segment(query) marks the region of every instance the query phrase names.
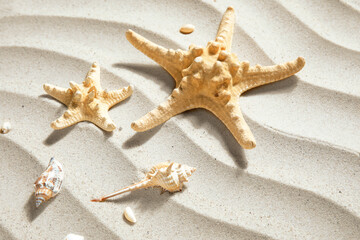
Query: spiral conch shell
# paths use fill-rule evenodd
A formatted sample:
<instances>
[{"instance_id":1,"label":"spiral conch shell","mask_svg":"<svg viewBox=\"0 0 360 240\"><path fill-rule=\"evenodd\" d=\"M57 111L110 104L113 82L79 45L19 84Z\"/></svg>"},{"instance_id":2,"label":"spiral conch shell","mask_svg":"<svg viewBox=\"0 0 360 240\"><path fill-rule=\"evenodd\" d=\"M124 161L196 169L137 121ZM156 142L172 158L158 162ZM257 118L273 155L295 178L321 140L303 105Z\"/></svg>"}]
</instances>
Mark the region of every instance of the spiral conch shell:
<instances>
[{"instance_id":1,"label":"spiral conch shell","mask_svg":"<svg viewBox=\"0 0 360 240\"><path fill-rule=\"evenodd\" d=\"M36 181L34 184L35 190L36 203L36 207L38 207L44 202L55 196L60 192L64 175L62 166L58 161L53 158L52 157L47 168L40 176Z\"/></svg>"},{"instance_id":2,"label":"spiral conch shell","mask_svg":"<svg viewBox=\"0 0 360 240\"><path fill-rule=\"evenodd\" d=\"M117 191L111 194L102 197L98 199L94 199L90 201L97 202L101 202L107 199L123 193L133 191L144 188L153 187L161 187L165 191L174 192L182 190L183 184L184 182L188 182L189 178L196 169L197 168L190 167L186 165L173 162L163 162L151 168L150 172L147 173L143 180L137 183L124 188Z\"/></svg>"}]
</instances>

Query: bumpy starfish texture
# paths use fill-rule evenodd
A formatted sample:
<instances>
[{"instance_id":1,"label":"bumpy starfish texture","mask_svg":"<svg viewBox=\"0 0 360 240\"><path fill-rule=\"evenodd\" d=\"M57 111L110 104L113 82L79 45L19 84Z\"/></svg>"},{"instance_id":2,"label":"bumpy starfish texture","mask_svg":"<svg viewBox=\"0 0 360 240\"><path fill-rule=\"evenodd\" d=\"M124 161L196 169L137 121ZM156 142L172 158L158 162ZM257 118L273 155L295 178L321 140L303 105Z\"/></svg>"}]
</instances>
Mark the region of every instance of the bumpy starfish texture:
<instances>
[{"instance_id":1,"label":"bumpy starfish texture","mask_svg":"<svg viewBox=\"0 0 360 240\"><path fill-rule=\"evenodd\" d=\"M54 129L62 129L82 121L89 121L106 131L113 131L116 127L116 126L108 114L108 109L132 95L133 90L132 86L117 90L110 91L102 90L100 83L100 68L97 63L93 63L91 68L81 86L71 80L69 89L54 86L49 84L44 84L43 87L46 92L53 97L67 106L68 110L59 118L51 123L51 127Z\"/></svg>"},{"instance_id":2,"label":"bumpy starfish texture","mask_svg":"<svg viewBox=\"0 0 360 240\"><path fill-rule=\"evenodd\" d=\"M188 110L196 108L203 108L209 110L214 114L226 125L240 145L244 148L249 149L254 148L256 145L254 137L244 119L238 104L238 99L241 94L253 88L290 77L302 69L305 64L305 60L300 57L293 61L279 65L269 66L263 66L257 65L251 68L248 62L240 62L235 54L230 53L235 19L234 9L230 6L226 11L220 24L215 41L210 41L205 48L191 45L188 51L167 49L155 44L136 33L131 30L127 31L126 36L129 42L136 48L167 70L174 79L176 84L175 88L166 101L150 112L138 120L132 123L132 128L136 131L145 131L165 122L173 116Z\"/></svg>"}]
</instances>

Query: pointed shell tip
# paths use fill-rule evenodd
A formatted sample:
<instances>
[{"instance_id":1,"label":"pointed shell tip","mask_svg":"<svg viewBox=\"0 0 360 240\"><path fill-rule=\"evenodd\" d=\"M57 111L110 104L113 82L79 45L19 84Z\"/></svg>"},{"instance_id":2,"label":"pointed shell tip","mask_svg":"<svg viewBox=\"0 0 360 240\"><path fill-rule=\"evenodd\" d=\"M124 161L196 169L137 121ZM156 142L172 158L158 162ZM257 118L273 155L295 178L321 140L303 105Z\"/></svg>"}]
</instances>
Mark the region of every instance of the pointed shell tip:
<instances>
[{"instance_id":1,"label":"pointed shell tip","mask_svg":"<svg viewBox=\"0 0 360 240\"><path fill-rule=\"evenodd\" d=\"M130 29L128 29L125 34L127 38L131 36L134 32Z\"/></svg>"}]
</instances>

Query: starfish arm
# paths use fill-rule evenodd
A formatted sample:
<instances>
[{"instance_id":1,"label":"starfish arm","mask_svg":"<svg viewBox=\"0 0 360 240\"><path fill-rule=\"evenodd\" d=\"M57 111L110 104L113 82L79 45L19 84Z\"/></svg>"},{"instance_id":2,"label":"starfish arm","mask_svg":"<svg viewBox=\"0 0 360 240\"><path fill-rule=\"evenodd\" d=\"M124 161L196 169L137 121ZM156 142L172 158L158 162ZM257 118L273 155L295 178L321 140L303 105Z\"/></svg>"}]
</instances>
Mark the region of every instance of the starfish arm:
<instances>
[{"instance_id":1,"label":"starfish arm","mask_svg":"<svg viewBox=\"0 0 360 240\"><path fill-rule=\"evenodd\" d=\"M262 66L258 65L254 67L250 67L247 71L240 73L241 76L235 76L242 78L239 83L236 87L237 90L240 94L253 88L270 83L284 79L293 75L300 71L305 65L305 59L299 56L296 60L288 62L283 64L271 66Z\"/></svg>"},{"instance_id":2,"label":"starfish arm","mask_svg":"<svg viewBox=\"0 0 360 240\"><path fill-rule=\"evenodd\" d=\"M51 127L56 130L62 129L68 127L84 120L84 119L81 113L77 110L67 110L61 117L51 123Z\"/></svg>"},{"instance_id":3,"label":"starfish arm","mask_svg":"<svg viewBox=\"0 0 360 240\"><path fill-rule=\"evenodd\" d=\"M108 109L106 105L99 105L98 109L97 110L97 114L93 117L85 119L91 122L92 122L99 127L104 130L110 132L116 129L116 125L115 124L110 117L108 113Z\"/></svg>"},{"instance_id":4,"label":"starfish arm","mask_svg":"<svg viewBox=\"0 0 360 240\"><path fill-rule=\"evenodd\" d=\"M216 37L216 41L225 44L226 50L226 51L230 52L231 48L235 19L235 13L233 7L228 7L222 18Z\"/></svg>"},{"instance_id":5,"label":"starfish arm","mask_svg":"<svg viewBox=\"0 0 360 240\"><path fill-rule=\"evenodd\" d=\"M48 84L44 84L43 87L44 91L59 101L68 106L68 105L71 101L72 95L72 91L69 89L67 89L55 86Z\"/></svg>"},{"instance_id":6,"label":"starfish arm","mask_svg":"<svg viewBox=\"0 0 360 240\"><path fill-rule=\"evenodd\" d=\"M179 90L176 88L166 101L161 104L156 108L151 111L136 121L131 124L131 126L134 130L138 132L142 132L148 130L157 126L165 122L174 116L185 111L195 108L194 106L190 104L186 101L184 99L181 95L178 95Z\"/></svg>"},{"instance_id":7,"label":"starfish arm","mask_svg":"<svg viewBox=\"0 0 360 240\"><path fill-rule=\"evenodd\" d=\"M83 83L85 87L95 86L96 91L102 91L102 88L100 82L100 67L98 63L94 62L91 67L91 68L88 72L86 76L85 80Z\"/></svg>"},{"instance_id":8,"label":"starfish arm","mask_svg":"<svg viewBox=\"0 0 360 240\"><path fill-rule=\"evenodd\" d=\"M171 76L175 79L177 85L181 80L182 76L180 71L184 69L183 59L187 52L180 50L167 49L152 42L129 29L126 33L126 38L133 46L160 65L167 71L169 72Z\"/></svg>"},{"instance_id":9,"label":"starfish arm","mask_svg":"<svg viewBox=\"0 0 360 240\"><path fill-rule=\"evenodd\" d=\"M208 104L205 104L204 108L210 111L220 119L226 126L240 145L246 149L253 149L256 145L255 139L241 112L240 108L236 100L232 99L225 105L212 102Z\"/></svg>"},{"instance_id":10,"label":"starfish arm","mask_svg":"<svg viewBox=\"0 0 360 240\"><path fill-rule=\"evenodd\" d=\"M117 90L110 91L106 93L105 101L103 102L108 105L109 109L118 103L124 100L133 94L133 88L131 85L127 87Z\"/></svg>"}]
</instances>

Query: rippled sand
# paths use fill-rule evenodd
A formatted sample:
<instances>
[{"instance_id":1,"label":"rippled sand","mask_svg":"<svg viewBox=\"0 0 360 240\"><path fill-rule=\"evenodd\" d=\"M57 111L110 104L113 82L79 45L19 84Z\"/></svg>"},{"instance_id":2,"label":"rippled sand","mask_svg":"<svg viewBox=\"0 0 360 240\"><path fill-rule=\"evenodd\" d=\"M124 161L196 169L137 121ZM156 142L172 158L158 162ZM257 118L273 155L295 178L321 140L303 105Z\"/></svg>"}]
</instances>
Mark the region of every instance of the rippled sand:
<instances>
[{"instance_id":1,"label":"rippled sand","mask_svg":"<svg viewBox=\"0 0 360 240\"><path fill-rule=\"evenodd\" d=\"M222 123L206 110L193 110L175 117L159 127L143 133L135 133L129 125L165 99L174 88L174 81L168 73L132 46L125 38L125 32L129 27L164 47L186 49L192 43L204 46L209 40L214 39L222 15L230 1L119 1L113 0L59 1L42 1L0 1L0 121L9 119L14 129L6 135L0 135L0 239L61 239L71 232L91 239L360 239L360 76L360 2L355 0L303 1L231 1L236 11L236 23L232 49L240 59L264 65L286 62L302 55L306 60L306 66L296 76L250 91L240 98L240 104L247 121L257 140L257 147L252 150L243 150ZM135 86L134 95L110 110L109 114L120 129L112 134L103 132L93 124L81 123L61 131L53 131L49 125L67 108L43 92L42 83L66 87L69 81L82 82L93 61L98 61L101 67L103 88L118 89L131 84ZM160 190L143 190L124 195L104 203L91 203L90 199L123 187L141 178L145 169L164 160L173 160L198 168L182 193L160 195ZM36 210L32 184L45 168L52 155L64 165L65 177L62 192L53 200ZM128 225L121 216L126 206L132 207L139 221L134 225ZM187 23L195 25L196 31L189 35L181 35L178 28Z\"/></svg>"}]
</instances>

